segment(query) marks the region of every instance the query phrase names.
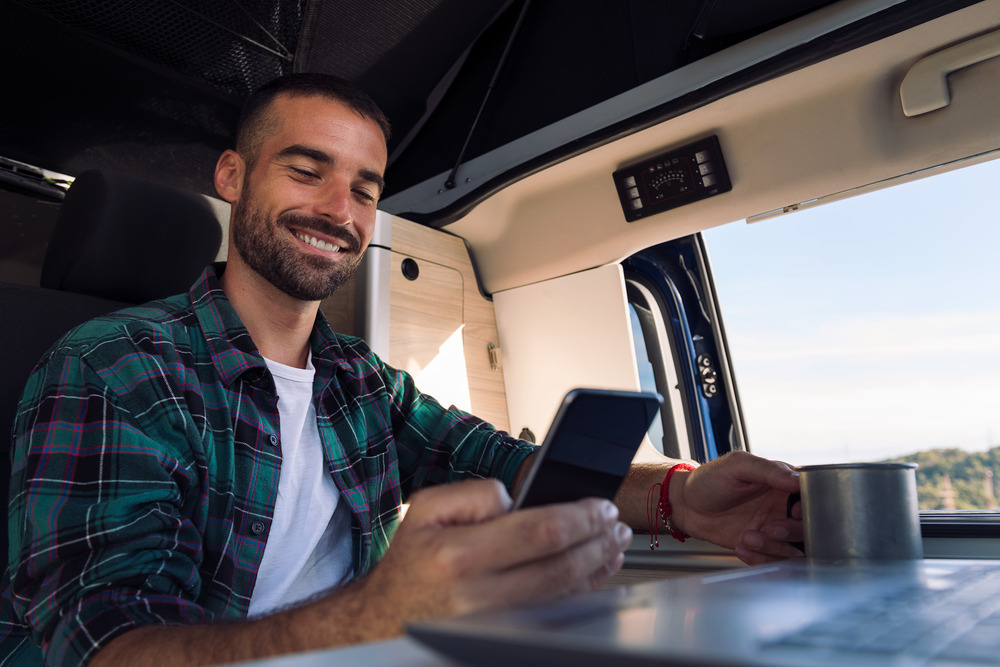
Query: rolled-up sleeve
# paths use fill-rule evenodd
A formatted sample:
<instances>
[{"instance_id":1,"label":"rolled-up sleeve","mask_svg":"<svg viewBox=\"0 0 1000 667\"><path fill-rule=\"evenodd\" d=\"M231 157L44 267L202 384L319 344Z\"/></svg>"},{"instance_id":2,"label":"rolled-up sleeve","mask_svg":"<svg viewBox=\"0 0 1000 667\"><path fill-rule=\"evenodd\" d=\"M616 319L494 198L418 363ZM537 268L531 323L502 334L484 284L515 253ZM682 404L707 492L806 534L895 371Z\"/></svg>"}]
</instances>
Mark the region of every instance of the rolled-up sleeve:
<instances>
[{"instance_id":1,"label":"rolled-up sleeve","mask_svg":"<svg viewBox=\"0 0 1000 667\"><path fill-rule=\"evenodd\" d=\"M118 368L127 380L113 383L114 387L81 356L67 355L52 358L30 377L15 419L10 514L11 552L11 596L16 616L43 650L48 665L84 665L98 650L120 634L141 625L190 623L206 619L209 614L196 603L200 588L201 534L195 523L199 481L197 467L179 446L163 444L165 431L172 430L175 444L191 437L183 417L170 418L170 411L181 413L164 380L151 379L158 369ZM137 414L134 405L143 405L145 414ZM159 431L146 424L157 422Z\"/></svg>"}]
</instances>

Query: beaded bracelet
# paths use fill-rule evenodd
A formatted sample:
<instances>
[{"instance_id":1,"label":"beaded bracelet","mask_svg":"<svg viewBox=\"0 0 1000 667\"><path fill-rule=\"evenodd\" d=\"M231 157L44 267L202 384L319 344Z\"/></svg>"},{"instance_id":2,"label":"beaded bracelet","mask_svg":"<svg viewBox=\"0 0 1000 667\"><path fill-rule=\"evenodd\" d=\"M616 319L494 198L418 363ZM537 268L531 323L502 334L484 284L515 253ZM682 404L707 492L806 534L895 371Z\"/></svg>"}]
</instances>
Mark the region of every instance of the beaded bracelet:
<instances>
[{"instance_id":1,"label":"beaded bracelet","mask_svg":"<svg viewBox=\"0 0 1000 667\"><path fill-rule=\"evenodd\" d=\"M663 482L655 484L651 487L647 495L647 516L651 541L650 546L651 550L659 546L658 535L658 518L662 518L666 529L671 536L681 542L685 542L689 535L673 527L671 520L672 508L669 501L669 489L670 479L677 470L694 471L696 466L685 463L679 463L670 468L667 472ZM659 486L659 493L654 492Z\"/></svg>"}]
</instances>

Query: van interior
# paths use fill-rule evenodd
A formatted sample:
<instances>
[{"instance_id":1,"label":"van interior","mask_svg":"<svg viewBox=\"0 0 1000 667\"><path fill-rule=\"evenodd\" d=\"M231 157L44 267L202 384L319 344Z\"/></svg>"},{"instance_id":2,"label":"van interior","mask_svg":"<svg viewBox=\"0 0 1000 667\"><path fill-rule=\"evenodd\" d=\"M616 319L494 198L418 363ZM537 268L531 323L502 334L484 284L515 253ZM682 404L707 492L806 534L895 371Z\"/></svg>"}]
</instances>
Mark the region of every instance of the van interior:
<instances>
[{"instance_id":1,"label":"van interior","mask_svg":"<svg viewBox=\"0 0 1000 667\"><path fill-rule=\"evenodd\" d=\"M1000 0L690 0L678 2L591 0L377 0L259 0L255 2L12 0L0 5L0 91L0 290L44 307L5 305L0 340L13 339L32 317L61 328L127 299L110 285L80 287L53 276L70 264L57 236L79 248L107 243L66 211L78 179L136 177L200 202L219 232L206 250L167 247L163 264L135 260L148 241L108 252L98 261L122 287L147 270L159 276L176 270L171 258L225 259L228 206L214 195L211 176L217 155L230 146L239 106L250 90L281 73L324 71L358 82L383 108L394 125L375 238L359 273L321 307L335 330L363 336L388 363L411 372L422 389L525 439L541 442L562 396L574 387L660 391L666 400L636 460L671 456L706 461L735 449L759 452L750 395L741 384L741 359L723 321L727 295L712 277L725 271L709 258L713 233L738 226L746 237L763 229L794 228L802 215L905 186L933 189L939 176L997 166L1000 146ZM987 504L974 510L936 505L921 514L926 558L1000 558L1000 516L989 481ZM732 553L695 541L649 550L648 536L637 534L624 569L610 585L741 566ZM993 446L1000 355L987 343L983 350L950 349L958 373L992 373L992 388L970 392L993 406L979 430ZM124 218L143 240L178 236L182 228L148 210ZM928 274L948 274L965 260L947 255L921 265ZM976 282L1000 305L1000 281L987 264ZM824 256L819 247L816 261L857 268L851 255ZM909 427L930 429L932 416L911 407ZM888 259L908 243L904 224L894 243L878 249ZM30 363L2 397L6 414ZM1000 222L1000 204L992 194L992 208L979 210L983 219ZM935 233L947 239L953 227L947 216L937 219ZM814 404L826 399L803 389L793 392ZM808 329L808 311L786 334ZM868 284L875 291L895 279L887 275ZM994 478L980 466L975 488ZM868 237L863 227L851 240L861 247ZM940 194L957 198L973 195L956 188ZM947 488L963 483L953 470ZM830 424L853 417L827 414Z\"/></svg>"}]
</instances>

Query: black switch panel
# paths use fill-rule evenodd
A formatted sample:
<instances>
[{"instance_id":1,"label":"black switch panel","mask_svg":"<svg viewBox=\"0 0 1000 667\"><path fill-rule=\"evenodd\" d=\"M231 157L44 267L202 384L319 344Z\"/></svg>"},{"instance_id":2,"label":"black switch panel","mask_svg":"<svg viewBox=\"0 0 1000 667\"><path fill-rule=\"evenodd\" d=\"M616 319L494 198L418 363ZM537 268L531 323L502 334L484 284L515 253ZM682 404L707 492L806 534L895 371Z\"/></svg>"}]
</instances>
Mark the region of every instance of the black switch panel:
<instances>
[{"instance_id":1,"label":"black switch panel","mask_svg":"<svg viewBox=\"0 0 1000 667\"><path fill-rule=\"evenodd\" d=\"M697 142L614 172L613 176L626 220L632 222L645 217L730 191L732 187L725 165L717 136L713 135Z\"/></svg>"}]
</instances>

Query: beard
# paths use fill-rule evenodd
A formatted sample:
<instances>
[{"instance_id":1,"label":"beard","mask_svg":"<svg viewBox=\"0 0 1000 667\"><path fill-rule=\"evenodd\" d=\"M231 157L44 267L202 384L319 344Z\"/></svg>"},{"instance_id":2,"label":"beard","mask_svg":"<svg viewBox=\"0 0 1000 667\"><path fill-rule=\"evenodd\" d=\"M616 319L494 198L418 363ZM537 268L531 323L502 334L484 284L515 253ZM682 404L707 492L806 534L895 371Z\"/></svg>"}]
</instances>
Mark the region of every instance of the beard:
<instances>
[{"instance_id":1,"label":"beard","mask_svg":"<svg viewBox=\"0 0 1000 667\"><path fill-rule=\"evenodd\" d=\"M324 219L292 213L282 214L272 221L252 197L246 188L236 207L231 231L235 247L241 258L251 269L288 296L304 301L317 301L327 298L343 285L357 270L362 258L360 241L344 227L335 225ZM349 261L335 261L298 250L278 235L291 234L289 227L312 231L336 239L343 252L355 254Z\"/></svg>"}]
</instances>

